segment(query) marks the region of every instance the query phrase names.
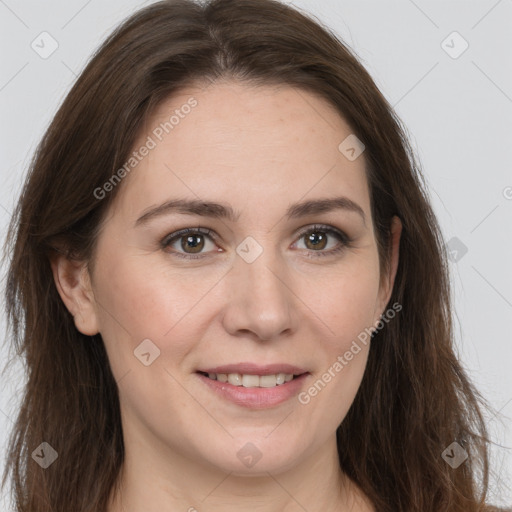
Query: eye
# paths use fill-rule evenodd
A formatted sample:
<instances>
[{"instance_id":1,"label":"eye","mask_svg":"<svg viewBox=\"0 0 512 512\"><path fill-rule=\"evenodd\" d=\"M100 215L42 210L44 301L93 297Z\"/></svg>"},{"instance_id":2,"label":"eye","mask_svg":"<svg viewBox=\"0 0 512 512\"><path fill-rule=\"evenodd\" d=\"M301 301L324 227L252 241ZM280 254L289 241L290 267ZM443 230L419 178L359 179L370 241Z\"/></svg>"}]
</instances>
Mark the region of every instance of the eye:
<instances>
[{"instance_id":1,"label":"eye","mask_svg":"<svg viewBox=\"0 0 512 512\"><path fill-rule=\"evenodd\" d=\"M319 257L328 256L339 253L351 244L352 240L343 232L330 226L324 225L313 225L302 231L298 242L303 241L305 242L306 250L310 251L310 253L318 253L308 257ZM338 240L338 243L334 248L335 249L323 250L330 244L328 239L333 237Z\"/></svg>"},{"instance_id":2,"label":"eye","mask_svg":"<svg viewBox=\"0 0 512 512\"><path fill-rule=\"evenodd\" d=\"M205 237L210 238L210 242L215 247L212 241L212 231L208 228L187 228L171 234L167 236L160 242L163 249L172 248L172 254L187 259L197 259L205 257L206 255L200 252L208 245L205 241ZM179 245L184 252L180 252L174 247L177 242L180 242Z\"/></svg>"}]
</instances>

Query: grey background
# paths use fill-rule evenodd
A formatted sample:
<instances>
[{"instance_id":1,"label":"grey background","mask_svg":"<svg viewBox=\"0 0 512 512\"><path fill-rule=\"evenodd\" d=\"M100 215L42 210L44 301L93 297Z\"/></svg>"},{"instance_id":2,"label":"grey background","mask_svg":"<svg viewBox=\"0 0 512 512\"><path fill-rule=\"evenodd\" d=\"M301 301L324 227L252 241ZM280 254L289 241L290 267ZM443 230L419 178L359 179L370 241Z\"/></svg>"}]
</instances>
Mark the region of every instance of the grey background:
<instances>
[{"instance_id":1,"label":"grey background","mask_svg":"<svg viewBox=\"0 0 512 512\"><path fill-rule=\"evenodd\" d=\"M511 64L512 36L512 0L450 1L404 0L383 1L327 0L294 0L293 4L313 14L339 34L356 52L407 127L428 183L431 200L450 248L458 250L451 263L457 348L464 365L479 390L499 414L488 416L489 430L497 446L493 449L493 463L497 474L491 483L491 497L495 504L512 505L512 426L512 337L510 333L512 314L512 231L510 225L512 217L512 73ZM67 2L0 0L0 110L1 114L0 153L0 233L3 240L10 215L33 151L62 100L93 51L120 21L139 8L152 2L127 1L71 0ZM17 364L10 380L3 378L0 396L0 449L3 469L7 433L15 416L23 380L23 369ZM44 60L30 47L44 30L58 42L58 49ZM463 47L463 41L449 34L456 30L470 46L459 57L453 58ZM7 361L8 347L3 343L1 350L1 367ZM8 492L1 496L3 511L8 509ZM5 322L3 311L0 320L3 334Z\"/></svg>"}]
</instances>

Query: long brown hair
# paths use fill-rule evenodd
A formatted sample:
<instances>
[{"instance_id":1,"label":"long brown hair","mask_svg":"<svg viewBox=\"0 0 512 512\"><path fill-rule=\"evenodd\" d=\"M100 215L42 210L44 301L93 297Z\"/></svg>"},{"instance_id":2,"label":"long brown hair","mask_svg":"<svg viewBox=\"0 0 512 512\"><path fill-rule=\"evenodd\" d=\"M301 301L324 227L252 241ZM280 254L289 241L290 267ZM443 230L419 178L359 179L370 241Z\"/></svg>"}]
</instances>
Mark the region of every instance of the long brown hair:
<instances>
[{"instance_id":1,"label":"long brown hair","mask_svg":"<svg viewBox=\"0 0 512 512\"><path fill-rule=\"evenodd\" d=\"M191 0L162 1L136 12L110 35L75 82L37 149L9 229L7 241L10 259L6 290L6 306L13 347L25 359L28 378L11 441L3 485L11 474L17 512L104 512L123 463L124 450L117 388L100 335L89 337L79 332L58 294L49 262L53 250L65 251L69 257L94 263L94 250L99 228L122 183L102 197L92 191L102 187L127 160L143 124L162 101L189 84L228 78L262 85L287 84L320 96L336 108L365 146L366 171L382 271L389 267L390 218L397 214L403 223L398 270L390 302L402 305L400 313L374 336L363 381L350 410L337 431L339 460L342 470L358 484L379 512L476 512L484 509L489 474L486 430L481 410L486 405L467 377L454 353L448 267L440 229L428 200L424 180L399 119L354 54L333 33L297 10L272 0L214 0L200 4ZM32 460L31 453L44 441L57 450L58 461L45 470ZM470 456L455 470L440 455L454 441Z\"/></svg>"}]
</instances>

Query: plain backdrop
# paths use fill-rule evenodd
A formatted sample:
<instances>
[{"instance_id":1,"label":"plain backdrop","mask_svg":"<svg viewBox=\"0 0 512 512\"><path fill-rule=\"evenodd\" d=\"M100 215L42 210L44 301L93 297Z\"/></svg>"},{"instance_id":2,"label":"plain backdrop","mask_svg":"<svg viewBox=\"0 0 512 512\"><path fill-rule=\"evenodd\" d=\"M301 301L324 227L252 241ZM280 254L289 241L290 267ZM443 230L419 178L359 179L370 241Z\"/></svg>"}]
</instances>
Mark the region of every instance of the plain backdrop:
<instances>
[{"instance_id":1,"label":"plain backdrop","mask_svg":"<svg viewBox=\"0 0 512 512\"><path fill-rule=\"evenodd\" d=\"M354 50L407 127L426 179L432 204L439 219L451 259L457 347L464 366L477 387L495 410L488 418L489 430L496 445L493 451L493 464L496 474L491 483L492 502L502 505L512 505L512 337L509 329L512 316L512 64L512 0L449 1L405 0L294 0L293 4L310 13L333 30ZM69 0L65 2L53 0L0 0L0 109L1 115L0 152L0 233L3 241L8 221L29 163L37 144L61 102L92 53L115 26L137 9L150 3L133 0ZM8 433L16 414L24 378L22 366L17 362L9 378L2 378L0 398L0 449L4 456ZM7 342L1 345L2 368L9 355ZM2 510L8 510L8 492L4 492ZM5 338L5 318L1 312L2 342Z\"/></svg>"}]
</instances>

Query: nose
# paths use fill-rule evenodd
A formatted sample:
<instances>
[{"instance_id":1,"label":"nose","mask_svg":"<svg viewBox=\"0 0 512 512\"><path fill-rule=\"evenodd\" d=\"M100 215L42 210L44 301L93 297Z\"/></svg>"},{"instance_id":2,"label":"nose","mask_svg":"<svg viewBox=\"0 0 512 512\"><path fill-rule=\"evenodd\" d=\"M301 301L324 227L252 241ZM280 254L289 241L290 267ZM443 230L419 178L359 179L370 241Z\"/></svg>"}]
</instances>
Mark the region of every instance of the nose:
<instances>
[{"instance_id":1,"label":"nose","mask_svg":"<svg viewBox=\"0 0 512 512\"><path fill-rule=\"evenodd\" d=\"M259 340L274 340L280 337L291 335L297 329L298 321L298 314L297 310L298 298L294 293L289 273L284 264L270 254L271 250L266 250L253 262L249 263L241 257L237 257L232 270L226 277L227 295L229 297L223 319L224 328L233 336L250 336Z\"/></svg>"}]
</instances>

